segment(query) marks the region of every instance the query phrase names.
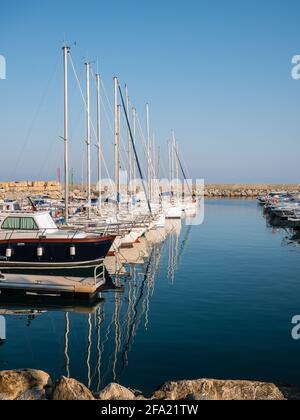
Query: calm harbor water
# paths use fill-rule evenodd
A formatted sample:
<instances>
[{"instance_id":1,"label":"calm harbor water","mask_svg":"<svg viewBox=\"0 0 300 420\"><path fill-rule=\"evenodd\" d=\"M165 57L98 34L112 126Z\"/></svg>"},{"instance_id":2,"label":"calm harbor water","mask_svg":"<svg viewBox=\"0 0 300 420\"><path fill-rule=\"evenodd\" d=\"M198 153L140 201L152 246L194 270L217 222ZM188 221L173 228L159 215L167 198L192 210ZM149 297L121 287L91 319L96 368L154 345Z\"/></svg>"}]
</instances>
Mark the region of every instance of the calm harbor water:
<instances>
[{"instance_id":1,"label":"calm harbor water","mask_svg":"<svg viewBox=\"0 0 300 420\"><path fill-rule=\"evenodd\" d=\"M205 221L203 225L190 227L176 222L171 233L163 244L147 244L148 255L143 264L125 267L131 276L127 278L123 277L115 281L125 290L103 292L103 300L91 309L72 307L56 309L34 305L9 307L0 302L0 314L5 313L7 325L7 340L0 348L0 370L28 367L45 370L55 379L62 375L70 375L97 391L113 380L149 394L166 380L201 378L249 379L290 383L300 386L299 363L300 343L291 339L291 318L300 312L300 249L291 239L288 231L267 227L261 208L253 200L208 200L205 205Z\"/></svg>"}]
</instances>

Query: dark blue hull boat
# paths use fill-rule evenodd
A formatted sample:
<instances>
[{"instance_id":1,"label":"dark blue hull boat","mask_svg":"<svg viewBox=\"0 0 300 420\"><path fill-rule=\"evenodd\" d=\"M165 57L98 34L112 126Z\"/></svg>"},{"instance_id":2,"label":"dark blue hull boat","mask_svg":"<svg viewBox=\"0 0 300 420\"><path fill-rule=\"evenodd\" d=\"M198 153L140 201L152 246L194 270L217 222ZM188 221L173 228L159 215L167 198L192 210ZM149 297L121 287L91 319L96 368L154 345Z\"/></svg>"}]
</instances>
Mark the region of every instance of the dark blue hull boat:
<instances>
[{"instance_id":1,"label":"dark blue hull boat","mask_svg":"<svg viewBox=\"0 0 300 420\"><path fill-rule=\"evenodd\" d=\"M81 239L56 239L42 238L28 239L0 240L0 271L5 272L11 272L42 273L46 275L51 275L94 276L95 268L102 264L112 245L115 237L111 236L101 237L92 237Z\"/></svg>"}]
</instances>

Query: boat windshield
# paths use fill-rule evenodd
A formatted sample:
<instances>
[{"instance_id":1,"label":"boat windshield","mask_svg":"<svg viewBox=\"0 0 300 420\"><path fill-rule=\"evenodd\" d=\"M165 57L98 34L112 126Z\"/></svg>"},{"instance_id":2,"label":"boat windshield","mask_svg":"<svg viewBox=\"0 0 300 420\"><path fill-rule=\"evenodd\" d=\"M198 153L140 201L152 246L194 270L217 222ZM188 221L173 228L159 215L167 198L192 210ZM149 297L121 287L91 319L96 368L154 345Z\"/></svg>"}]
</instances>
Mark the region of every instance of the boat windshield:
<instances>
[{"instance_id":1,"label":"boat windshield","mask_svg":"<svg viewBox=\"0 0 300 420\"><path fill-rule=\"evenodd\" d=\"M35 219L38 225L39 229L44 230L56 230L57 228L57 227L54 221L50 215L49 213L44 213L42 214L37 214L35 215Z\"/></svg>"},{"instance_id":2,"label":"boat windshield","mask_svg":"<svg viewBox=\"0 0 300 420\"><path fill-rule=\"evenodd\" d=\"M1 229L10 230L38 230L38 227L34 219L30 217L7 217L2 224Z\"/></svg>"}]
</instances>

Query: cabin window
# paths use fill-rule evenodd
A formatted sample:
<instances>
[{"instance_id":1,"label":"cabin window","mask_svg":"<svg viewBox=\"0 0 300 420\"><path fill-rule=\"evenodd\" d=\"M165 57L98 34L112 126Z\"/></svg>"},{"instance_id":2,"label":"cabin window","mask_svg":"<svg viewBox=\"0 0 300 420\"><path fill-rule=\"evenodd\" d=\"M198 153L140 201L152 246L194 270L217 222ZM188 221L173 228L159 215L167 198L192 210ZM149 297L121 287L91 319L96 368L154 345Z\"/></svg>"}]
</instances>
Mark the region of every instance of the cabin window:
<instances>
[{"instance_id":1,"label":"cabin window","mask_svg":"<svg viewBox=\"0 0 300 420\"><path fill-rule=\"evenodd\" d=\"M10 217L6 218L2 225L1 229L14 230L38 230L38 227L36 223L33 218L25 218Z\"/></svg>"},{"instance_id":2,"label":"cabin window","mask_svg":"<svg viewBox=\"0 0 300 420\"><path fill-rule=\"evenodd\" d=\"M20 218L20 229L23 230L38 230L38 227L34 219L32 218Z\"/></svg>"},{"instance_id":3,"label":"cabin window","mask_svg":"<svg viewBox=\"0 0 300 420\"><path fill-rule=\"evenodd\" d=\"M5 219L2 225L2 229L7 229L11 230L15 229L19 229L20 223L20 219L18 218L13 217L9 217Z\"/></svg>"}]
</instances>

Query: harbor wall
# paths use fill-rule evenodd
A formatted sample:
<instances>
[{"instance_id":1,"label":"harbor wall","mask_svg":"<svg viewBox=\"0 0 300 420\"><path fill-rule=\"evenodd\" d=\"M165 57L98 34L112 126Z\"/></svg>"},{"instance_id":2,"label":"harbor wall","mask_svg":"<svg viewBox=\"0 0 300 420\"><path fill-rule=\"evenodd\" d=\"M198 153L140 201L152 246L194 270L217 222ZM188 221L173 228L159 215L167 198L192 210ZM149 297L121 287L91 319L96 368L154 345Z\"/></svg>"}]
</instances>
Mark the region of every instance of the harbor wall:
<instances>
[{"instance_id":1,"label":"harbor wall","mask_svg":"<svg viewBox=\"0 0 300 420\"><path fill-rule=\"evenodd\" d=\"M17 199L27 195L40 194L46 194L54 198L60 198L62 190L60 182L54 181L16 181L14 182L0 182L0 198L13 198Z\"/></svg>"},{"instance_id":2,"label":"harbor wall","mask_svg":"<svg viewBox=\"0 0 300 420\"><path fill-rule=\"evenodd\" d=\"M277 191L300 192L300 184L205 184L204 195L209 198L254 198L259 195L263 195L273 191ZM61 198L63 194L63 186L57 181L17 181L15 182L0 182L0 199L9 198L18 199L29 195L40 194L46 194L53 198ZM85 187L77 184L70 188L70 195L76 197L81 196L85 194ZM96 185L92 185L93 196L97 196ZM122 191L126 193L126 186L122 186ZM202 191L197 187L197 193L201 195ZM108 186L103 190L111 190Z\"/></svg>"},{"instance_id":3,"label":"harbor wall","mask_svg":"<svg viewBox=\"0 0 300 420\"><path fill-rule=\"evenodd\" d=\"M265 195L270 192L275 191L300 192L300 184L207 184L204 188L204 193L205 197L210 198L255 198L259 195ZM76 185L71 193L72 195L77 196L83 195L85 192L85 187ZM203 194L202 186L196 187L194 185L193 190L197 190L197 195ZM103 190L108 191L112 193L111 185L103 185ZM163 192L171 190L169 186L166 185L162 187ZM121 188L122 194L126 193L127 188L124 184ZM92 189L94 194L92 195L96 196L96 186L93 186ZM142 187L138 187L138 191L142 191ZM182 192L182 187L180 187L179 194ZM173 194L176 194L175 189Z\"/></svg>"},{"instance_id":4,"label":"harbor wall","mask_svg":"<svg viewBox=\"0 0 300 420\"><path fill-rule=\"evenodd\" d=\"M216 197L231 198L237 197L244 198L254 198L260 195L265 195L273 191L300 192L300 184L206 184L204 193L206 197ZM201 191L197 191L198 193Z\"/></svg>"}]
</instances>

